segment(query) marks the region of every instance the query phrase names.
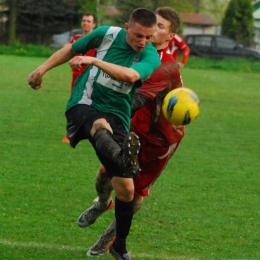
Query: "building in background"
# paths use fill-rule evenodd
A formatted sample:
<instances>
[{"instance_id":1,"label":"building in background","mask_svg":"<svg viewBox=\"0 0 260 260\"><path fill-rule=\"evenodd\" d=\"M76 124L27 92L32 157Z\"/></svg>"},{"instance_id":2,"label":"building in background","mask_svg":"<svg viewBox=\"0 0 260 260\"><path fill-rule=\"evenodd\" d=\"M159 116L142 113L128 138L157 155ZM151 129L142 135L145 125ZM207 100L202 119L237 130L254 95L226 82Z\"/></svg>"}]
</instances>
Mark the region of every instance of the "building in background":
<instances>
[{"instance_id":1,"label":"building in background","mask_svg":"<svg viewBox=\"0 0 260 260\"><path fill-rule=\"evenodd\" d=\"M217 34L218 30L217 25L210 16L204 14L192 13L180 13L180 17L183 24L183 35L192 34Z\"/></svg>"},{"instance_id":2,"label":"building in background","mask_svg":"<svg viewBox=\"0 0 260 260\"><path fill-rule=\"evenodd\" d=\"M260 51L260 0L256 1L255 0L253 4L254 8L254 14L253 12L254 22L255 36L254 40L255 44L255 48L259 51Z\"/></svg>"}]
</instances>

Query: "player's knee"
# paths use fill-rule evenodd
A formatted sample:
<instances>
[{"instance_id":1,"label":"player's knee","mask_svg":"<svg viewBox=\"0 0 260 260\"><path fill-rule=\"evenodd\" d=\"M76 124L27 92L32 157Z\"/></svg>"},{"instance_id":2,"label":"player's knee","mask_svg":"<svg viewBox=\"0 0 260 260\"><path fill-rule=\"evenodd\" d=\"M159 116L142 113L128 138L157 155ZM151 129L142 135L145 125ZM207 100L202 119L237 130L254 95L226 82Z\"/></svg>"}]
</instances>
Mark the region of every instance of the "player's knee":
<instances>
[{"instance_id":1,"label":"player's knee","mask_svg":"<svg viewBox=\"0 0 260 260\"><path fill-rule=\"evenodd\" d=\"M101 165L97 173L97 178L101 181L106 181L110 179L110 177L108 173L106 171L105 167L102 165Z\"/></svg>"},{"instance_id":2,"label":"player's knee","mask_svg":"<svg viewBox=\"0 0 260 260\"><path fill-rule=\"evenodd\" d=\"M128 186L125 187L116 191L116 195L118 199L125 202L129 202L133 200L134 196L134 187Z\"/></svg>"},{"instance_id":3,"label":"player's knee","mask_svg":"<svg viewBox=\"0 0 260 260\"><path fill-rule=\"evenodd\" d=\"M133 200L134 196L134 186L133 179L131 178L124 178L115 176L112 178L112 182L116 195L116 197L120 200L125 202L129 202Z\"/></svg>"},{"instance_id":4,"label":"player's knee","mask_svg":"<svg viewBox=\"0 0 260 260\"><path fill-rule=\"evenodd\" d=\"M102 129L106 129L112 133L113 133L113 131L110 125L105 119L101 118L94 121L94 122L91 129L90 133L92 137L93 137L98 130Z\"/></svg>"}]
</instances>

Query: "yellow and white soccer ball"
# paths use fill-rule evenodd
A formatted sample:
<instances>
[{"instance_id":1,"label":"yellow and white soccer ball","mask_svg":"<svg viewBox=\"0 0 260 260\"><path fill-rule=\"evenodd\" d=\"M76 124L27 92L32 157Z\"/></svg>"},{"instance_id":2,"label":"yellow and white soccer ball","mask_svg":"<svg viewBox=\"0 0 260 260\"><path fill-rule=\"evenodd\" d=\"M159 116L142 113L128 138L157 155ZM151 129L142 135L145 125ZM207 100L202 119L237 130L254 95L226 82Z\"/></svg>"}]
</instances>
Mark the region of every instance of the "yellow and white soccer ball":
<instances>
[{"instance_id":1,"label":"yellow and white soccer ball","mask_svg":"<svg viewBox=\"0 0 260 260\"><path fill-rule=\"evenodd\" d=\"M172 124L176 126L182 125L186 125L192 122L196 119L198 115L200 110L199 107L199 99L195 92L190 89L186 88L176 88L168 93L165 97L163 101L162 108L162 112L166 120Z\"/></svg>"}]
</instances>

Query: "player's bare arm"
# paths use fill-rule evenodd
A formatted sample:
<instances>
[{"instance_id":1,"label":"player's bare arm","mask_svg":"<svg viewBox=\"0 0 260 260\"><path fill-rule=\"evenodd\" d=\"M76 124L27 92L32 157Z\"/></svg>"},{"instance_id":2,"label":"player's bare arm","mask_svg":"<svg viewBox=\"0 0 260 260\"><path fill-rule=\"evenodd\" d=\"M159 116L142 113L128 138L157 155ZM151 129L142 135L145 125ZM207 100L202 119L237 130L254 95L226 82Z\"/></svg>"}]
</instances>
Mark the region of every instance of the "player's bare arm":
<instances>
[{"instance_id":1,"label":"player's bare arm","mask_svg":"<svg viewBox=\"0 0 260 260\"><path fill-rule=\"evenodd\" d=\"M140 77L139 73L135 70L134 69L121 66L107 62L101 60L94 57L88 56L76 56L72 59L71 59L69 63L72 68L78 70L81 66L86 65L90 65L92 64L102 70L113 78L117 80L133 83L138 80L140 79Z\"/></svg>"},{"instance_id":2,"label":"player's bare arm","mask_svg":"<svg viewBox=\"0 0 260 260\"><path fill-rule=\"evenodd\" d=\"M28 79L28 83L31 87L32 88L36 90L42 87L42 78L45 73L49 70L66 62L70 60L75 54L70 44L67 46L61 49L56 52L48 59L34 71L29 75Z\"/></svg>"}]
</instances>

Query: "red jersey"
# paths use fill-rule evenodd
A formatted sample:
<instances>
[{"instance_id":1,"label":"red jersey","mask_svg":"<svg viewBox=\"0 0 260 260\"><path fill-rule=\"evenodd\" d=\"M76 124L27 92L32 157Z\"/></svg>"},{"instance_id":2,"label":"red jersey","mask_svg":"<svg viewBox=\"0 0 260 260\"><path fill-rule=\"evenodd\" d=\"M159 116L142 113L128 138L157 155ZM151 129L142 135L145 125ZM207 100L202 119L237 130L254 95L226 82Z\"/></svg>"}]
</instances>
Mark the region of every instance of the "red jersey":
<instances>
[{"instance_id":1,"label":"red jersey","mask_svg":"<svg viewBox=\"0 0 260 260\"><path fill-rule=\"evenodd\" d=\"M79 70L76 70L72 69L73 74L79 76L88 66L87 64L86 66L82 66ZM85 35L76 35L73 37L72 38L69 43L71 44L75 42L75 41L84 36ZM88 51L85 55L86 56L91 56L93 57L95 55L96 49L92 49Z\"/></svg>"},{"instance_id":2,"label":"red jersey","mask_svg":"<svg viewBox=\"0 0 260 260\"><path fill-rule=\"evenodd\" d=\"M189 56L190 50L190 49L183 40L183 39L176 34L175 34L173 38L169 43L168 48L173 57L176 62L178 61L178 53L180 49L184 52L183 53L181 61L184 65L187 61Z\"/></svg>"},{"instance_id":3,"label":"red jersey","mask_svg":"<svg viewBox=\"0 0 260 260\"><path fill-rule=\"evenodd\" d=\"M141 109L137 110L131 121L131 128L140 136L150 142L158 146L169 146L180 141L184 136L184 126L174 126L167 121L162 114L161 107L165 95L171 90L182 86L182 79L177 65L174 61L172 56L167 49L165 49L158 51L162 63L143 84L137 91L138 94L142 94L150 99Z\"/></svg>"}]
</instances>

